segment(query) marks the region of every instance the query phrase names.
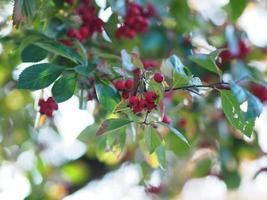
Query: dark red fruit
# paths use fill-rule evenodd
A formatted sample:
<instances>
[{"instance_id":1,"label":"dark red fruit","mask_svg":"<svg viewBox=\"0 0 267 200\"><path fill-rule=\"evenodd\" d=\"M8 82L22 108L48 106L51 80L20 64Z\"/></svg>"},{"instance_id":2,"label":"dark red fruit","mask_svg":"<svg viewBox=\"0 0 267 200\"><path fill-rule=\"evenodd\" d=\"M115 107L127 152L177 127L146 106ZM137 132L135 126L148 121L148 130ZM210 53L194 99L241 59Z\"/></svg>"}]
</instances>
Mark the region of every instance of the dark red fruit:
<instances>
[{"instance_id":1,"label":"dark red fruit","mask_svg":"<svg viewBox=\"0 0 267 200\"><path fill-rule=\"evenodd\" d=\"M137 105L139 102L139 101L138 97L134 96L131 96L128 100L128 101L131 106Z\"/></svg>"},{"instance_id":2,"label":"dark red fruit","mask_svg":"<svg viewBox=\"0 0 267 200\"><path fill-rule=\"evenodd\" d=\"M150 103L154 103L154 102L157 97L157 95L152 91L147 91L145 95L146 101Z\"/></svg>"},{"instance_id":3,"label":"dark red fruit","mask_svg":"<svg viewBox=\"0 0 267 200\"><path fill-rule=\"evenodd\" d=\"M53 111L58 110L58 105L54 100L52 97L50 97L45 101L44 99L40 99L38 103L38 104L40 108L39 112L42 114L43 114L49 117L52 117Z\"/></svg>"},{"instance_id":4,"label":"dark red fruit","mask_svg":"<svg viewBox=\"0 0 267 200\"><path fill-rule=\"evenodd\" d=\"M162 118L162 122L167 123L165 124L170 124L171 120L167 115L164 115L163 120Z\"/></svg>"},{"instance_id":5,"label":"dark red fruit","mask_svg":"<svg viewBox=\"0 0 267 200\"><path fill-rule=\"evenodd\" d=\"M133 79L128 79L125 83L126 88L130 90L133 88L134 84L134 83Z\"/></svg>"},{"instance_id":6,"label":"dark red fruit","mask_svg":"<svg viewBox=\"0 0 267 200\"><path fill-rule=\"evenodd\" d=\"M154 74L154 80L159 83L160 83L164 80L164 76L160 73L158 72Z\"/></svg>"},{"instance_id":7,"label":"dark red fruit","mask_svg":"<svg viewBox=\"0 0 267 200\"><path fill-rule=\"evenodd\" d=\"M150 69L155 68L160 66L160 62L159 62L155 60L149 59L147 59L143 61L144 68L146 69Z\"/></svg>"},{"instance_id":8,"label":"dark red fruit","mask_svg":"<svg viewBox=\"0 0 267 200\"><path fill-rule=\"evenodd\" d=\"M179 125L183 128L185 128L187 123L187 119L183 117L183 119L182 117L179 121Z\"/></svg>"},{"instance_id":9,"label":"dark red fruit","mask_svg":"<svg viewBox=\"0 0 267 200\"><path fill-rule=\"evenodd\" d=\"M122 90L126 89L125 88L125 82L123 80L119 80L114 83L116 84L114 84L116 89L121 91Z\"/></svg>"},{"instance_id":10,"label":"dark red fruit","mask_svg":"<svg viewBox=\"0 0 267 200\"><path fill-rule=\"evenodd\" d=\"M250 89L253 95L257 96L261 101L262 102L267 102L267 87L259 84L253 83L252 83L250 87Z\"/></svg>"},{"instance_id":11,"label":"dark red fruit","mask_svg":"<svg viewBox=\"0 0 267 200\"><path fill-rule=\"evenodd\" d=\"M122 93L122 96L124 99L128 99L130 95L131 94L127 91L125 91Z\"/></svg>"}]
</instances>

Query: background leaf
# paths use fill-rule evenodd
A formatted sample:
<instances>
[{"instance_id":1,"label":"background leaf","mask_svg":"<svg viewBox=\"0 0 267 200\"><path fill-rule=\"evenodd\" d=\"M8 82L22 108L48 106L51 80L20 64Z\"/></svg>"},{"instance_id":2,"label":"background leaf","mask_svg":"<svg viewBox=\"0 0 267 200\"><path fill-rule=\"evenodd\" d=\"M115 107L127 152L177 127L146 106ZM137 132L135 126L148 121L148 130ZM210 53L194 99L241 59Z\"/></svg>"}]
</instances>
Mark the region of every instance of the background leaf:
<instances>
[{"instance_id":1,"label":"background leaf","mask_svg":"<svg viewBox=\"0 0 267 200\"><path fill-rule=\"evenodd\" d=\"M147 126L146 129L144 137L146 146L148 149L150 154L154 152L157 147L161 144L161 139L155 128L151 127L152 126Z\"/></svg>"},{"instance_id":2,"label":"background leaf","mask_svg":"<svg viewBox=\"0 0 267 200\"><path fill-rule=\"evenodd\" d=\"M120 118L117 118L113 119L108 119L103 122L100 127L97 133L98 136L109 133L110 132L115 131L131 123L133 121L127 120L129 119Z\"/></svg>"}]
</instances>

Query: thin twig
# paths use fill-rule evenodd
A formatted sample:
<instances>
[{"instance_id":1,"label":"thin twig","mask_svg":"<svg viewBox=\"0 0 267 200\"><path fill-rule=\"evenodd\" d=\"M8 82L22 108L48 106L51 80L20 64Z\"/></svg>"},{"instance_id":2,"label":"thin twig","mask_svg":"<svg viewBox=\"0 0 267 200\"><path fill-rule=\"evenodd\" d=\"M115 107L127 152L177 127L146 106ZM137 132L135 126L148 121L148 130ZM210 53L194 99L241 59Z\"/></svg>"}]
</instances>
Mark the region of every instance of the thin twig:
<instances>
[{"instance_id":1,"label":"thin twig","mask_svg":"<svg viewBox=\"0 0 267 200\"><path fill-rule=\"evenodd\" d=\"M190 85L173 88L167 89L164 91L167 92L175 90L185 90L193 88L207 88L216 89L218 85L219 86L224 85L229 85L229 83L223 82L218 82L220 83L216 83L204 85Z\"/></svg>"}]
</instances>

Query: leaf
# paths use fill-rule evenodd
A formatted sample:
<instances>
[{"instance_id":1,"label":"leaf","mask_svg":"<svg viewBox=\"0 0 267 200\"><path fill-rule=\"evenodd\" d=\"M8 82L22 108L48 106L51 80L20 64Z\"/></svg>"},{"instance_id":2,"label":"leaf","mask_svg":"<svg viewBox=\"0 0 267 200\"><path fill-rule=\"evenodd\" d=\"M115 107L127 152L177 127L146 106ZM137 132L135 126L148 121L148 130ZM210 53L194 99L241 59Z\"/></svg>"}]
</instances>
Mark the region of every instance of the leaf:
<instances>
[{"instance_id":1,"label":"leaf","mask_svg":"<svg viewBox=\"0 0 267 200\"><path fill-rule=\"evenodd\" d=\"M117 13L121 16L125 16L126 12L126 10L125 1L123 0L108 0L108 2L111 7L112 11Z\"/></svg>"},{"instance_id":2,"label":"leaf","mask_svg":"<svg viewBox=\"0 0 267 200\"><path fill-rule=\"evenodd\" d=\"M86 76L87 76L93 71L96 69L97 65L91 64L87 65L89 66L79 65L74 68L75 72L76 72L81 75Z\"/></svg>"},{"instance_id":3,"label":"leaf","mask_svg":"<svg viewBox=\"0 0 267 200\"><path fill-rule=\"evenodd\" d=\"M158 133L157 133L156 129L150 126L146 126L145 135L144 134L145 143L148 149L150 154L154 152L157 147L161 144L161 138L160 138Z\"/></svg>"},{"instance_id":4,"label":"leaf","mask_svg":"<svg viewBox=\"0 0 267 200\"><path fill-rule=\"evenodd\" d=\"M116 131L131 123L133 121L127 120L129 119L120 118L117 118L113 119L108 119L103 122L100 127L96 135L98 136L102 136L101 135L109 133L113 131Z\"/></svg>"},{"instance_id":5,"label":"leaf","mask_svg":"<svg viewBox=\"0 0 267 200\"><path fill-rule=\"evenodd\" d=\"M161 122L157 122L157 123L162 125L166 127L177 136L185 143L189 146L190 146L190 145L188 141L185 136L176 129L168 124Z\"/></svg>"},{"instance_id":6,"label":"leaf","mask_svg":"<svg viewBox=\"0 0 267 200\"><path fill-rule=\"evenodd\" d=\"M216 50L209 54L196 54L189 57L190 61L191 60L200 66L210 71L220 75L222 74L221 70L217 67L216 62L215 62L218 55L221 51L222 50Z\"/></svg>"},{"instance_id":7,"label":"leaf","mask_svg":"<svg viewBox=\"0 0 267 200\"><path fill-rule=\"evenodd\" d=\"M226 117L232 126L237 129L244 133L246 136L250 137L252 133L254 124L255 123L255 119L252 119L248 121L246 120L244 114L240 108L240 105L235 97L231 91L222 90L220 91L221 97L223 110L226 116Z\"/></svg>"},{"instance_id":8,"label":"leaf","mask_svg":"<svg viewBox=\"0 0 267 200\"><path fill-rule=\"evenodd\" d=\"M242 103L246 101L247 99L247 94L243 88L236 84L236 83L232 81L230 84L231 84L231 90L239 103Z\"/></svg>"},{"instance_id":9,"label":"leaf","mask_svg":"<svg viewBox=\"0 0 267 200\"><path fill-rule=\"evenodd\" d=\"M166 157L166 152L165 148L161 145L157 147L156 150L155 150L158 162L161 169L165 170L167 166Z\"/></svg>"},{"instance_id":10,"label":"leaf","mask_svg":"<svg viewBox=\"0 0 267 200\"><path fill-rule=\"evenodd\" d=\"M21 54L21 58L23 62L37 62L42 60L46 58L48 54L49 53L45 50L35 45L31 44L29 45L25 48L23 50Z\"/></svg>"},{"instance_id":11,"label":"leaf","mask_svg":"<svg viewBox=\"0 0 267 200\"><path fill-rule=\"evenodd\" d=\"M259 99L255 96L249 93L248 94L248 107L247 111L245 115L245 119L248 120L255 119L255 118L260 116L260 115L263 111L263 105Z\"/></svg>"},{"instance_id":12,"label":"leaf","mask_svg":"<svg viewBox=\"0 0 267 200\"><path fill-rule=\"evenodd\" d=\"M131 71L133 70L134 66L131 60L131 55L127 53L127 52L124 48L121 52L122 64L123 67L128 70Z\"/></svg>"},{"instance_id":13,"label":"leaf","mask_svg":"<svg viewBox=\"0 0 267 200\"><path fill-rule=\"evenodd\" d=\"M56 102L59 103L63 102L67 100L72 97L75 91L77 79L77 77L75 73L69 73L65 75L64 75L59 79L56 81L52 88L52 94Z\"/></svg>"},{"instance_id":14,"label":"leaf","mask_svg":"<svg viewBox=\"0 0 267 200\"><path fill-rule=\"evenodd\" d=\"M67 46L57 42L49 38L44 38L43 36L43 38L35 42L34 44L48 51L61 56L69 59L75 62L76 63L80 63L84 65L87 65L87 60L84 60L81 56L80 54L79 54L73 49Z\"/></svg>"},{"instance_id":15,"label":"leaf","mask_svg":"<svg viewBox=\"0 0 267 200\"><path fill-rule=\"evenodd\" d=\"M97 83L95 86L97 97L99 101L99 102L103 107L109 111L113 111L116 106L119 102L120 101L120 97L118 93L114 88L107 84L103 83Z\"/></svg>"},{"instance_id":16,"label":"leaf","mask_svg":"<svg viewBox=\"0 0 267 200\"><path fill-rule=\"evenodd\" d=\"M187 84L189 80L189 78L185 72L185 67L182 63L180 59L175 55L173 55L167 59L163 64L161 70L164 74L167 77L172 80L172 87L182 86Z\"/></svg>"},{"instance_id":17,"label":"leaf","mask_svg":"<svg viewBox=\"0 0 267 200\"><path fill-rule=\"evenodd\" d=\"M32 21L36 12L36 0L15 0L14 4L13 13L13 23L15 26L19 26L22 22L28 22Z\"/></svg>"},{"instance_id":18,"label":"leaf","mask_svg":"<svg viewBox=\"0 0 267 200\"><path fill-rule=\"evenodd\" d=\"M231 19L235 22L240 16L243 12L246 7L247 3L247 0L230 0L229 4L231 9Z\"/></svg>"},{"instance_id":19,"label":"leaf","mask_svg":"<svg viewBox=\"0 0 267 200\"><path fill-rule=\"evenodd\" d=\"M78 51L84 62L84 64L86 67L88 63L87 56L87 51L85 47L83 45L79 40L75 40L75 44L74 42L76 49L77 47Z\"/></svg>"},{"instance_id":20,"label":"leaf","mask_svg":"<svg viewBox=\"0 0 267 200\"><path fill-rule=\"evenodd\" d=\"M65 67L54 64L44 63L43 64L39 64L33 65L27 68L21 73L19 78L17 87L20 89L25 89L36 90L41 89L47 87L55 81L61 74L64 71Z\"/></svg>"}]
</instances>

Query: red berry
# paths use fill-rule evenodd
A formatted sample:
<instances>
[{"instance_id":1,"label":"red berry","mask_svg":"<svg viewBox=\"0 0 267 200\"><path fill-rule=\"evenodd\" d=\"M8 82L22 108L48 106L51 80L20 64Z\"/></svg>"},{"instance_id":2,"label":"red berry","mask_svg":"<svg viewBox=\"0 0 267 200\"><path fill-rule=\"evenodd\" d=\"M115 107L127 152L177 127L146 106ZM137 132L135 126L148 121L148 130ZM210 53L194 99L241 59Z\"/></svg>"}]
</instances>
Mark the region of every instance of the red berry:
<instances>
[{"instance_id":1,"label":"red berry","mask_svg":"<svg viewBox=\"0 0 267 200\"><path fill-rule=\"evenodd\" d=\"M152 91L147 91L145 95L147 103L148 102L153 103L157 97L157 95Z\"/></svg>"},{"instance_id":2,"label":"red berry","mask_svg":"<svg viewBox=\"0 0 267 200\"><path fill-rule=\"evenodd\" d=\"M54 100L52 97L50 97L45 101L44 99L40 99L38 103L38 104L40 107L39 113L40 112L42 114L44 114L48 116L48 117L52 117L53 111L58 109L58 105Z\"/></svg>"},{"instance_id":3,"label":"red berry","mask_svg":"<svg viewBox=\"0 0 267 200\"><path fill-rule=\"evenodd\" d=\"M267 87L264 86L259 84L253 83L250 87L250 89L253 95L257 96L261 101L262 102L267 102Z\"/></svg>"},{"instance_id":4,"label":"red berry","mask_svg":"<svg viewBox=\"0 0 267 200\"><path fill-rule=\"evenodd\" d=\"M118 90L122 90L125 89L125 82L123 80L120 80L116 81L114 85L116 86L114 87Z\"/></svg>"},{"instance_id":5,"label":"red berry","mask_svg":"<svg viewBox=\"0 0 267 200\"><path fill-rule=\"evenodd\" d=\"M158 72L154 74L154 80L159 83L160 83L164 80L164 76L160 73Z\"/></svg>"},{"instance_id":6,"label":"red berry","mask_svg":"<svg viewBox=\"0 0 267 200\"><path fill-rule=\"evenodd\" d=\"M127 91L126 91L122 93L122 97L125 99L128 99L130 95L131 94Z\"/></svg>"},{"instance_id":7,"label":"red berry","mask_svg":"<svg viewBox=\"0 0 267 200\"><path fill-rule=\"evenodd\" d=\"M146 102L146 105L147 111L150 111L154 109L155 107L156 109L156 104L154 103Z\"/></svg>"},{"instance_id":8,"label":"red berry","mask_svg":"<svg viewBox=\"0 0 267 200\"><path fill-rule=\"evenodd\" d=\"M155 68L160 66L160 63L158 61L150 59L147 59L143 61L144 68L147 69Z\"/></svg>"},{"instance_id":9,"label":"red berry","mask_svg":"<svg viewBox=\"0 0 267 200\"><path fill-rule=\"evenodd\" d=\"M61 43L67 46L73 46L73 44L70 40L64 39L60 40Z\"/></svg>"},{"instance_id":10,"label":"red berry","mask_svg":"<svg viewBox=\"0 0 267 200\"><path fill-rule=\"evenodd\" d=\"M135 96L131 96L128 101L130 105L132 105L133 106L138 104L139 103L139 99Z\"/></svg>"},{"instance_id":11,"label":"red berry","mask_svg":"<svg viewBox=\"0 0 267 200\"><path fill-rule=\"evenodd\" d=\"M166 115L165 114L162 120L162 122L167 123L165 124L170 124L171 121L170 118Z\"/></svg>"},{"instance_id":12,"label":"red berry","mask_svg":"<svg viewBox=\"0 0 267 200\"><path fill-rule=\"evenodd\" d=\"M128 79L125 84L126 88L130 90L133 88L134 84L134 83L133 79Z\"/></svg>"},{"instance_id":13,"label":"red berry","mask_svg":"<svg viewBox=\"0 0 267 200\"><path fill-rule=\"evenodd\" d=\"M185 118L181 118L179 121L179 125L183 128L185 128L185 127L187 123L187 119Z\"/></svg>"}]
</instances>

